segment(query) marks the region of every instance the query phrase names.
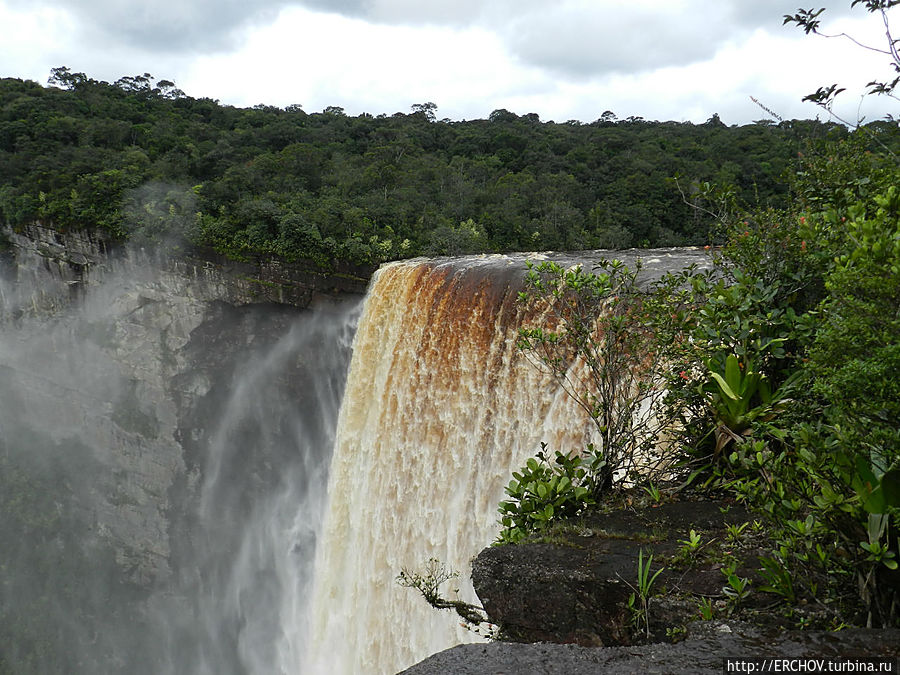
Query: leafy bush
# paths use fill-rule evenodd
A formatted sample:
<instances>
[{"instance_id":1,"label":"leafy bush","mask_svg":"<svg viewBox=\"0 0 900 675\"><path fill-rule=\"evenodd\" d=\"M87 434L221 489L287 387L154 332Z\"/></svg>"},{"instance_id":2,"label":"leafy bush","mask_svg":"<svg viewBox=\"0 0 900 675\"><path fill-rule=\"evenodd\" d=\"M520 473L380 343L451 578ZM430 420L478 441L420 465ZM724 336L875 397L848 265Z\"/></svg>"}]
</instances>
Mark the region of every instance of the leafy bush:
<instances>
[{"instance_id":1,"label":"leafy bush","mask_svg":"<svg viewBox=\"0 0 900 675\"><path fill-rule=\"evenodd\" d=\"M895 575L900 519L897 488L900 471L900 199L896 186L900 169L882 165L855 141L807 158L794 188L803 211L757 213L726 224L727 242L717 260L720 279L692 277L691 317L684 322L690 348L677 353L681 377L669 377L671 401L692 403L683 438L698 455L709 451L709 436L716 437L712 478L769 516L773 552L764 558L765 589L786 598L830 596L857 607L865 624L896 623L900 586Z\"/></svg>"},{"instance_id":2,"label":"leafy bush","mask_svg":"<svg viewBox=\"0 0 900 675\"><path fill-rule=\"evenodd\" d=\"M595 501L592 497L594 478L583 465L583 459L578 456L570 457L557 450L553 459L547 456L545 443L535 457L529 458L524 467L514 473L505 491L509 498L500 503L499 508L503 529L498 538L498 543L517 543L529 534L546 529L554 518L565 518L579 515Z\"/></svg>"}]
</instances>

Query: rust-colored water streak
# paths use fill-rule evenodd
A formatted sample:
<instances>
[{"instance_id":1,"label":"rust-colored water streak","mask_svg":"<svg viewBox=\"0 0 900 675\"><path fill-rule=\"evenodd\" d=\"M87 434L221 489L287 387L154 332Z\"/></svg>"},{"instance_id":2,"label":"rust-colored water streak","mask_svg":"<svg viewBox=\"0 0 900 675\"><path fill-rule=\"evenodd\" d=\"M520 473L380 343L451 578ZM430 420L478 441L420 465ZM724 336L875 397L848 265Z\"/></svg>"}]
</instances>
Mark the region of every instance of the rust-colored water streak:
<instances>
[{"instance_id":1,"label":"rust-colored water streak","mask_svg":"<svg viewBox=\"0 0 900 675\"><path fill-rule=\"evenodd\" d=\"M409 261L384 266L374 278L358 328L338 430L329 483L329 509L316 562L317 578L311 621L314 628L308 673L394 673L434 652L477 637L459 627L456 615L431 609L417 593L394 582L401 567L416 568L433 556L459 571L461 599L477 601L467 581L471 558L498 535L497 506L512 472L546 440L551 449L578 450L594 440L592 424L574 402L516 352L516 329L522 319L516 298L523 272L522 266L463 261Z\"/></svg>"}]
</instances>

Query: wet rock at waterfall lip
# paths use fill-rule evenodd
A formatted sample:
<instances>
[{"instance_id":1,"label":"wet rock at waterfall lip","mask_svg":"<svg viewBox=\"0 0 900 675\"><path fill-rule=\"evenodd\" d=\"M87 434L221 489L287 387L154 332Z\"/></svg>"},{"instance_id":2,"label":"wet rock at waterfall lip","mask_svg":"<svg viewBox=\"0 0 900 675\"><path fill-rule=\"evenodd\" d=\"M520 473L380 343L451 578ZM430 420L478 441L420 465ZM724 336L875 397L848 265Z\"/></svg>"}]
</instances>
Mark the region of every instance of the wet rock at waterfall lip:
<instances>
[{"instance_id":1,"label":"wet rock at waterfall lip","mask_svg":"<svg viewBox=\"0 0 900 675\"><path fill-rule=\"evenodd\" d=\"M683 270L693 265L701 269L710 269L712 260L707 249L699 247L667 247L669 248L579 251L575 252L551 252L537 255L565 266L580 265L591 270L603 268L606 263L617 260L622 262L632 270L640 261L641 271L638 277L639 286L647 286L671 272Z\"/></svg>"},{"instance_id":2,"label":"wet rock at waterfall lip","mask_svg":"<svg viewBox=\"0 0 900 675\"><path fill-rule=\"evenodd\" d=\"M886 657L894 659L894 673L900 656L900 629L876 630L854 629L837 632L817 631L766 631L742 623L694 622L688 626L686 639L676 644L654 644L599 648L591 648L568 644L515 644L498 642L460 645L436 654L404 671L399 675L442 675L449 672L456 675L564 673L568 675L636 675L640 674L691 675L719 674L724 672L725 657L783 659L853 659Z\"/></svg>"},{"instance_id":3,"label":"wet rock at waterfall lip","mask_svg":"<svg viewBox=\"0 0 900 675\"><path fill-rule=\"evenodd\" d=\"M418 258L407 262L424 263L436 266L448 266L459 269L488 268L499 278L503 277L510 283L523 281L528 263L538 265L544 261L552 261L566 268L580 266L587 271L599 271L605 269L614 260L620 261L633 270L640 260L641 269L637 277L638 287L646 289L669 273L681 271L693 266L699 269L712 269L712 258L708 249L694 246L647 249L639 249L525 252L496 254L481 254L454 257Z\"/></svg>"},{"instance_id":4,"label":"wet rock at waterfall lip","mask_svg":"<svg viewBox=\"0 0 900 675\"><path fill-rule=\"evenodd\" d=\"M744 508L729 501L685 498L665 503L628 505L631 498L627 496L619 508L593 513L559 527L550 536L515 545L491 547L482 551L472 563L472 583L491 621L500 626L503 639L518 642L550 642L597 646L626 645L632 643L634 634L627 602L635 587L638 561L642 551L645 563L653 554L652 572L666 566L655 582L651 623L652 639L666 640L666 628L683 625L697 616L698 596L724 603L723 560L704 556L707 544L726 541L727 526L744 524L753 519ZM757 577L757 553L744 547L742 566L736 571L740 576ZM692 529L701 534L703 544L696 554L687 558L680 552ZM747 604L767 602L757 594Z\"/></svg>"}]
</instances>

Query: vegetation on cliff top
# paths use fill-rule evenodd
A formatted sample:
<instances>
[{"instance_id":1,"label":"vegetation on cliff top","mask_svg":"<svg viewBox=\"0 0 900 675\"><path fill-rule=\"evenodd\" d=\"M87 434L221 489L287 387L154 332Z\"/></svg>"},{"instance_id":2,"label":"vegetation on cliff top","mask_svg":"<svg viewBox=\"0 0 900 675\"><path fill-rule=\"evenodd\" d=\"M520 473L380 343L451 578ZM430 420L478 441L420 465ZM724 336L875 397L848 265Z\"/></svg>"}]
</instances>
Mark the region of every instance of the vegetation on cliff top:
<instances>
[{"instance_id":1,"label":"vegetation on cliff top","mask_svg":"<svg viewBox=\"0 0 900 675\"><path fill-rule=\"evenodd\" d=\"M264 254L313 259L327 267L334 259L366 264L410 256L517 250L567 250L709 243L714 218L689 205L698 201L709 183L731 184L740 203L784 208L788 194L780 177L809 140L845 137L846 128L831 122L762 120L752 125L727 127L715 114L704 124L619 119L608 110L591 124L543 122L535 115L496 110L485 120L437 120L433 103L413 105L410 114L347 116L339 107L308 114L298 106L240 109L186 96L171 83L145 74L106 83L61 66L52 71L49 87L12 78L0 80L0 222L14 228L38 219L57 229L99 228L120 239L162 240L208 246L236 258ZM900 148L896 126L875 121L871 132Z\"/></svg>"},{"instance_id":2,"label":"vegetation on cliff top","mask_svg":"<svg viewBox=\"0 0 900 675\"><path fill-rule=\"evenodd\" d=\"M620 447L634 447L635 426L620 428L604 447L588 448L583 465L603 468L580 477L579 483L596 499L642 483L656 501L667 497L655 482L675 479L675 492L689 486L748 504L760 519L755 543L762 548L752 560L732 560L721 590L731 610L757 592L770 596L787 624L809 625L810 613L795 613L802 604L817 608L817 619L823 627L900 625L900 258L900 160L887 144L871 152L872 128L861 128L838 143L827 143L799 158L789 184L791 198L785 208L741 209L724 189L707 208L718 215L724 246L711 252L714 269L670 275L645 294L632 294L627 302L635 332L654 336L645 343L648 387L664 385L665 397L651 400L651 410L674 423L657 451L668 461L638 468ZM620 289L609 283L616 265L589 273L546 264L528 274L524 301L558 307L573 315L547 325L522 327L520 347L538 358L590 412L602 436L610 430L606 408L633 410L630 402L643 393L631 385L620 391L601 384L630 364L598 361L595 347L609 337L608 317L592 330L607 305L622 304ZM552 518L525 520L519 515L558 509L544 475L516 473L507 489L508 499L501 504L502 542L519 541L548 529ZM820 13L809 10L786 20L817 33ZM733 570L754 563L763 582L755 586ZM826 108L838 89L832 86L807 97ZM578 496L570 491L561 497L567 512L578 511ZM684 542L688 555L701 547L701 537L692 531ZM900 58L888 30L889 54L894 70L900 74ZM881 14L896 2L865 2L866 10ZM890 93L899 80L871 84L874 93ZM573 364L581 363L592 376L573 380ZM710 619L710 604L699 614Z\"/></svg>"}]
</instances>

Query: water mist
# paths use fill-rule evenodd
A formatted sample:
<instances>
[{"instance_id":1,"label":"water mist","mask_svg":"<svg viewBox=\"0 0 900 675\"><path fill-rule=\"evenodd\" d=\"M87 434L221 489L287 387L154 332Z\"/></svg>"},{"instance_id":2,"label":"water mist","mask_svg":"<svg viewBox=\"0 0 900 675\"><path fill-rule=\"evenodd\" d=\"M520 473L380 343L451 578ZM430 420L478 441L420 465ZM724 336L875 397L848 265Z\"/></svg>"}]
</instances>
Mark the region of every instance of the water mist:
<instances>
[{"instance_id":1,"label":"water mist","mask_svg":"<svg viewBox=\"0 0 900 675\"><path fill-rule=\"evenodd\" d=\"M306 609L328 468L359 299L320 302L307 311L275 306L236 307L219 302L189 279L158 270L136 255L110 261L104 273L74 280L40 260L21 257L0 288L0 495L3 579L0 585L0 673L298 673L309 630Z\"/></svg>"}]
</instances>

